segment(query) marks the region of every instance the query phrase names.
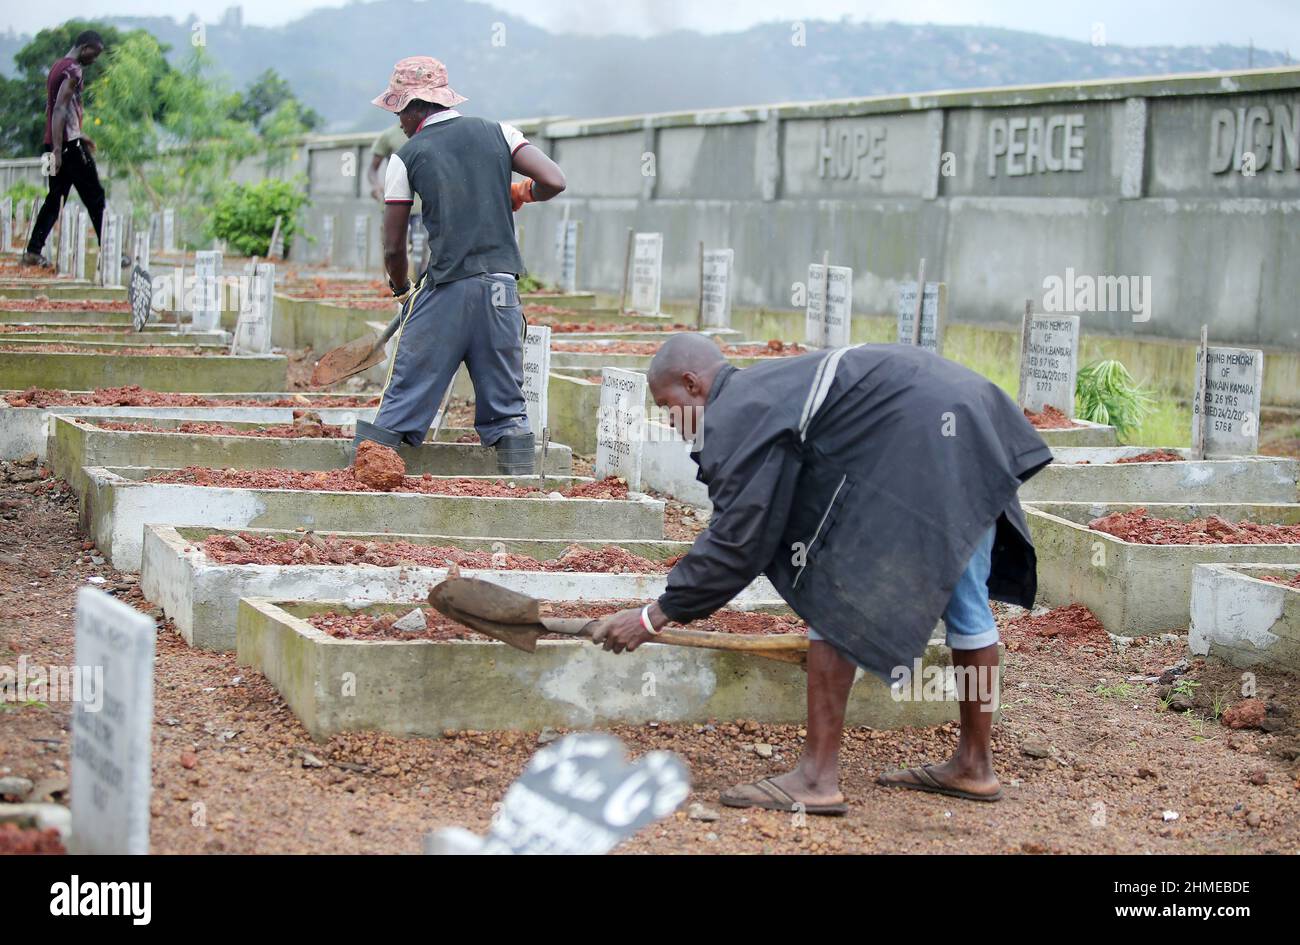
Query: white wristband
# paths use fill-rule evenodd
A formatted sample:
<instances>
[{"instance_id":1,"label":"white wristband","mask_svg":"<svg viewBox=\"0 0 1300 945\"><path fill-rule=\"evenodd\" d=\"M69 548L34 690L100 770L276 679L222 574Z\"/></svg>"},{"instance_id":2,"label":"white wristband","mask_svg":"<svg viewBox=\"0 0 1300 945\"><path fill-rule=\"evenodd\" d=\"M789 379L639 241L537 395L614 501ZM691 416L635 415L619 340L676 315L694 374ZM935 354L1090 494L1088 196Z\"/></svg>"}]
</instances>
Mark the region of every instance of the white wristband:
<instances>
[{"instance_id":1,"label":"white wristband","mask_svg":"<svg viewBox=\"0 0 1300 945\"><path fill-rule=\"evenodd\" d=\"M650 619L648 611L650 605L646 605L640 612L640 616L641 624L648 633L656 636L659 632L654 627Z\"/></svg>"}]
</instances>

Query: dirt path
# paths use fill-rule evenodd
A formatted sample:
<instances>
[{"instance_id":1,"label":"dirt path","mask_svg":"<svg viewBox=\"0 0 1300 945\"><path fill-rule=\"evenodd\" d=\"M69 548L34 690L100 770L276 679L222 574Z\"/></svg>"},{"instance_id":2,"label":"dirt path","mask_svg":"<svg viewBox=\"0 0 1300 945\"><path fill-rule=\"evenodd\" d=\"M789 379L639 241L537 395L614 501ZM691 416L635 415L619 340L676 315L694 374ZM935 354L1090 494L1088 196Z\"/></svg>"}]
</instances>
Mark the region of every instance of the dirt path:
<instances>
[{"instance_id":1,"label":"dirt path","mask_svg":"<svg viewBox=\"0 0 1300 945\"><path fill-rule=\"evenodd\" d=\"M798 825L790 815L723 809L715 801L720 788L785 769L796 755L804 733L796 726L740 724L621 727L614 729L635 754L660 747L678 751L691 767L695 790L681 812L624 847L629 852L1296 852L1300 847L1300 791L1296 723L1300 718L1300 685L1292 678L1260 674L1260 695L1289 712L1278 732L1230 731L1211 719L1214 696L1239 691L1240 673L1219 666L1191 665L1190 711L1163 710L1156 683L1127 681L1157 675L1185 655L1185 641L1070 649L1066 639L1009 639L1003 721L995 730L996 764L1009 796L997 805L981 805L878 788L875 774L896 766L940 759L956 741L955 727L897 732L854 729L846 735L843 758L850 816ZM537 733L456 733L440 740L357 733L314 744L265 679L237 666L234 656L193 651L167 626L157 637L152 844L155 852L418 852L421 832L446 824L483 830L503 792L539 745ZM91 577L147 612L133 577L95 563L76 531L76 500L59 484L31 468L0 464L0 663L69 664L73 657L72 605L75 589ZM69 743L67 705L17 707L0 705L0 772L46 782L65 801ZM710 820L692 819L686 809L700 803Z\"/></svg>"}]
</instances>

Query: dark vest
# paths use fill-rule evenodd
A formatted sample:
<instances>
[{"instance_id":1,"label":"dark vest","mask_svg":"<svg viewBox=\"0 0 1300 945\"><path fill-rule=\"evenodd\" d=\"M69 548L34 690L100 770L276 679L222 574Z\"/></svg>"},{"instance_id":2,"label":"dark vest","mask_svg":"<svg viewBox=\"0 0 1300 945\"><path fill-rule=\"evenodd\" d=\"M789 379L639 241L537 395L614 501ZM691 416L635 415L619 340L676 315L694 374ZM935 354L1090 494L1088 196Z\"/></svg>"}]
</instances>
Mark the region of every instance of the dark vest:
<instances>
[{"instance_id":1,"label":"dark vest","mask_svg":"<svg viewBox=\"0 0 1300 945\"><path fill-rule=\"evenodd\" d=\"M525 271L515 236L510 194L512 156L498 123L464 115L428 125L411 138L397 153L406 168L412 191L421 198L423 222L429 237L429 285L437 285L483 273L504 272L517 275Z\"/></svg>"}]
</instances>

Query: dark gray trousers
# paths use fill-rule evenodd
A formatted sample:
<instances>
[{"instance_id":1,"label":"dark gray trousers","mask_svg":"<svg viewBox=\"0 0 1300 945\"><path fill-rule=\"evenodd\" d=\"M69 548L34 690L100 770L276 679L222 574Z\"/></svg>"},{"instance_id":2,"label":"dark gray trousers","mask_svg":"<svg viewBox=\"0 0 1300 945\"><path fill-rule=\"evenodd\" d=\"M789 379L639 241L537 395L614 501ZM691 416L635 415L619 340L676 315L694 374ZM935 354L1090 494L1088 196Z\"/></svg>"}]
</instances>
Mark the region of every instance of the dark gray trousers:
<instances>
[{"instance_id":1,"label":"dark gray trousers","mask_svg":"<svg viewBox=\"0 0 1300 945\"><path fill-rule=\"evenodd\" d=\"M432 425L443 397L463 361L467 367L475 392L475 427L484 445L493 445L502 435L530 433L522 388L524 319L515 277L501 274L480 274L431 288L420 286L396 335L389 371L374 425L418 447Z\"/></svg>"}]
</instances>

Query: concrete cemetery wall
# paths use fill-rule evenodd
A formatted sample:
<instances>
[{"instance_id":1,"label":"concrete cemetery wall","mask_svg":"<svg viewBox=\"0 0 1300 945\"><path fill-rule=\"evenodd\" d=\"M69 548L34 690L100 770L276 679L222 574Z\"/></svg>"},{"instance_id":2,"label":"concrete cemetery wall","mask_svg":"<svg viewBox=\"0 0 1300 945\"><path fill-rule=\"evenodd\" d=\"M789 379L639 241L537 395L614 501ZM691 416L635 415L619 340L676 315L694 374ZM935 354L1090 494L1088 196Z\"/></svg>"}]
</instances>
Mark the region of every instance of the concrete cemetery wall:
<instances>
[{"instance_id":1,"label":"concrete cemetery wall","mask_svg":"<svg viewBox=\"0 0 1300 945\"><path fill-rule=\"evenodd\" d=\"M853 266L855 316L891 314L897 284L914 276L919 256L927 259L927 278L950 283L952 321L995 324L1017 321L1025 298L1044 299L1044 278L1133 276L1152 293L1149 320L1134 321L1132 305L1082 313L1083 333L1190 340L1207 321L1215 338L1242 344L1299 349L1300 236L1300 68L924 94L590 120L521 121L527 134L561 163L571 185L562 199L520 211L521 239L530 268L545 278L557 278L553 228L566 212L582 222L579 279L584 288L619 291L628 227L664 233L664 298L694 296L699 279L698 243L735 248L734 304L791 309L791 283L805 279L807 265L829 250L833 264ZM378 204L365 196L370 135L314 139L306 146L313 205L307 216L312 233L321 214L337 213L334 261L353 264L353 219L359 211L373 214L371 267L378 267ZM299 242L294 255L319 259L322 247ZM1253 175L1237 155L1253 154Z\"/></svg>"}]
</instances>

